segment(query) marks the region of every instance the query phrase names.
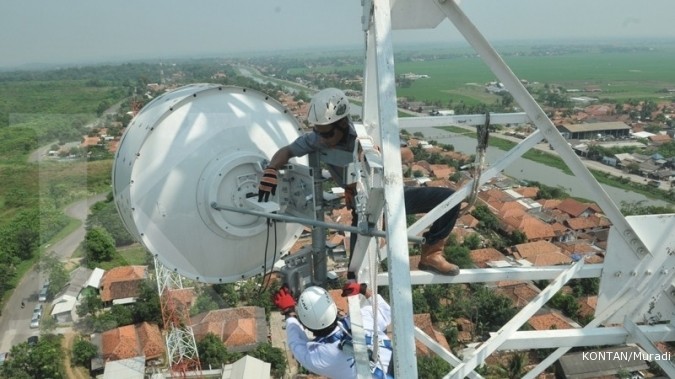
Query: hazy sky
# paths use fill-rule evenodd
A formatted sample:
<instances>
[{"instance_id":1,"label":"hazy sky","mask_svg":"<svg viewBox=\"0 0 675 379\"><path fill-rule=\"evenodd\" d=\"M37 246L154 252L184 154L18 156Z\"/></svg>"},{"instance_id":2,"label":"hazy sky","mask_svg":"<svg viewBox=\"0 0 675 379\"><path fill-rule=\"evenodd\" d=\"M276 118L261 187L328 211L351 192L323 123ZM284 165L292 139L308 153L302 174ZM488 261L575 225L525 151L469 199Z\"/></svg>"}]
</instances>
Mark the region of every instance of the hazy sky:
<instances>
[{"instance_id":1,"label":"hazy sky","mask_svg":"<svg viewBox=\"0 0 675 379\"><path fill-rule=\"evenodd\" d=\"M217 56L246 51L269 51L283 49L348 46L363 46L363 33L361 29L361 0L145 0L123 1L101 0L4 0L0 9L0 69L35 63L84 63L141 58L168 58L193 54L197 56ZM675 38L675 0L648 0L640 1L614 0L462 0L462 9L493 44L503 40L559 39L578 40L617 38ZM393 38L395 45L413 42L464 41L449 20L445 20L434 30L395 31Z\"/></svg>"}]
</instances>

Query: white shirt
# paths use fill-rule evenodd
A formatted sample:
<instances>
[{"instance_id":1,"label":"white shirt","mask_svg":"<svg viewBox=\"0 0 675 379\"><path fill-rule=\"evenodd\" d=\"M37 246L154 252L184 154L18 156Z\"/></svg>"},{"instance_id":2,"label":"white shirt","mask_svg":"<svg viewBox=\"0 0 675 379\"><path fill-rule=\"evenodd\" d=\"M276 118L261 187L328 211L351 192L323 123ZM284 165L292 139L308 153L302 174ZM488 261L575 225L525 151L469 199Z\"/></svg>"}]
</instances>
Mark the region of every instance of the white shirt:
<instances>
[{"instance_id":1,"label":"white shirt","mask_svg":"<svg viewBox=\"0 0 675 379\"><path fill-rule=\"evenodd\" d=\"M339 340L332 343L316 342L308 338L301 323L295 317L289 317L286 321L286 329L288 344L295 359L304 367L313 373L336 379L357 378L354 357L343 352L338 346ZM391 307L378 293L377 297L378 317L378 337L380 341L388 338L385 331L391 321ZM364 328L364 332L368 335L372 335L374 322L373 315L373 309L370 299L362 300L361 313ZM384 372L386 372L392 355L392 351L382 346L378 347L380 362ZM337 326L334 333L340 330Z\"/></svg>"}]
</instances>

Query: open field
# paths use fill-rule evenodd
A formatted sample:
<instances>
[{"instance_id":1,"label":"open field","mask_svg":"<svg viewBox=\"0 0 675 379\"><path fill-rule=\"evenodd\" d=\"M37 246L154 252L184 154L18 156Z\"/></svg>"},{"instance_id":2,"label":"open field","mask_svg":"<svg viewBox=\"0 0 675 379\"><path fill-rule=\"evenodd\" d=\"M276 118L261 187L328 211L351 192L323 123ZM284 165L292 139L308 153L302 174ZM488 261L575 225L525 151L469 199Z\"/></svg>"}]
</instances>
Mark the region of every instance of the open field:
<instances>
[{"instance_id":1,"label":"open field","mask_svg":"<svg viewBox=\"0 0 675 379\"><path fill-rule=\"evenodd\" d=\"M590 45L532 46L495 46L516 76L531 83L548 84L565 88L583 90L577 95L584 95L583 88L593 88L602 90L589 95L603 99L621 100L649 98L654 99L664 98L675 99L675 93L668 94L664 89L675 89L675 72L672 68L675 57L675 44L665 42L652 45L610 45L594 46ZM428 79L415 79L410 87L401 86L397 88L397 96L446 104L450 101L456 103L461 101L470 105L480 103L492 103L499 98L485 92L483 85L487 82L496 81L496 77L471 48L457 48L439 47L435 49L426 48L397 52L395 59L396 74L412 73L430 75ZM331 73L362 73L362 60L356 59L341 59L318 61L309 68L305 66L288 69L289 74L293 75L310 72Z\"/></svg>"},{"instance_id":2,"label":"open field","mask_svg":"<svg viewBox=\"0 0 675 379\"><path fill-rule=\"evenodd\" d=\"M529 81L561 86L566 89L581 89L591 87L601 89L601 93L592 93L594 97L622 100L633 98L659 98L666 97L673 99L675 95L664 93L665 88L675 89L675 71L671 68L675 58L675 50L642 53L583 53L559 56L511 56L504 59L518 77ZM396 64L396 73L400 74L409 72L430 75L429 79L418 79L408 88L399 88L397 95L447 103L450 98L455 101L470 99L483 102L491 98L496 100L496 96L486 94L481 88L484 83L497 79L478 57L428 61L410 61Z\"/></svg>"}]
</instances>

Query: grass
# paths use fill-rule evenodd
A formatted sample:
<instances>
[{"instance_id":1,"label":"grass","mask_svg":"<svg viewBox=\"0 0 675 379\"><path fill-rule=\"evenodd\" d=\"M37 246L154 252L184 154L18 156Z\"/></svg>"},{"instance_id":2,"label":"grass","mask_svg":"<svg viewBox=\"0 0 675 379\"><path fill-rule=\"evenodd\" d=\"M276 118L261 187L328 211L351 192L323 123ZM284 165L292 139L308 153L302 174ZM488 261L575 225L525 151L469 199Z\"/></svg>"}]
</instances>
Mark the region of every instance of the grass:
<instances>
[{"instance_id":1,"label":"grass","mask_svg":"<svg viewBox=\"0 0 675 379\"><path fill-rule=\"evenodd\" d=\"M98 263L97 266L105 270L108 270L116 267L128 265L146 265L148 261L148 257L149 253L147 251L141 244L137 243L117 249L117 253L112 261Z\"/></svg>"},{"instance_id":2,"label":"grass","mask_svg":"<svg viewBox=\"0 0 675 379\"><path fill-rule=\"evenodd\" d=\"M532 82L545 83L569 89L599 88L603 92L591 94L596 97L618 100L627 100L633 98L650 98L655 99L668 97L663 89L675 87L675 72L672 68L672 63L675 59L675 47L665 44L654 47L638 46L622 48L581 46L573 47L550 47L550 55L545 49L522 46L497 48L504 60L518 78ZM485 92L483 88L484 83L498 80L484 62L471 50L438 49L434 51L416 51L418 59L411 59L412 55L404 56L397 54L395 66L396 74L412 73L430 75L428 79L417 79L408 87L397 87L397 96L421 101L436 102L443 104L463 102L469 105L480 103L492 103L499 98ZM311 71L324 73L356 71L361 72L363 68L353 64L344 65L339 61L334 64L318 65L312 68L300 67L289 69L289 73L297 75ZM439 60L435 57L453 55Z\"/></svg>"}]
</instances>

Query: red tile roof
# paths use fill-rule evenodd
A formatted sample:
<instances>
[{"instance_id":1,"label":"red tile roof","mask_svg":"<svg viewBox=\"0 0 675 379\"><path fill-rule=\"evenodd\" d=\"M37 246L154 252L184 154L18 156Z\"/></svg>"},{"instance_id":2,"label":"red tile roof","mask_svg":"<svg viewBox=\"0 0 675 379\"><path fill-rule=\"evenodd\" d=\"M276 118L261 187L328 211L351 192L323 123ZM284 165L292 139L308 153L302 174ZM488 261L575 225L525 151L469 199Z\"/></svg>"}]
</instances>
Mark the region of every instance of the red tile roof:
<instances>
[{"instance_id":1,"label":"red tile roof","mask_svg":"<svg viewBox=\"0 0 675 379\"><path fill-rule=\"evenodd\" d=\"M595 294L594 296L590 296L580 297L578 300L579 305L580 305L578 313L582 316L593 316L595 312L597 305L598 298Z\"/></svg>"},{"instance_id":2,"label":"red tile roof","mask_svg":"<svg viewBox=\"0 0 675 379\"><path fill-rule=\"evenodd\" d=\"M458 330L458 334L457 338L459 342L472 342L475 331L475 325L469 320L465 318L458 318L454 320Z\"/></svg>"},{"instance_id":3,"label":"red tile roof","mask_svg":"<svg viewBox=\"0 0 675 379\"><path fill-rule=\"evenodd\" d=\"M523 214L522 217L508 217L502 220L505 224L507 232L512 232L515 230L519 230L523 232L529 240L550 239L556 237L556 233L552 226L528 214Z\"/></svg>"},{"instance_id":4,"label":"red tile roof","mask_svg":"<svg viewBox=\"0 0 675 379\"><path fill-rule=\"evenodd\" d=\"M83 141L80 146L83 147L91 146L95 146L99 144L101 139L99 136L95 136L93 137L85 137L84 136Z\"/></svg>"},{"instance_id":5,"label":"red tile roof","mask_svg":"<svg viewBox=\"0 0 675 379\"><path fill-rule=\"evenodd\" d=\"M116 267L105 272L101 280L100 285L101 300L104 302L131 297L137 297L140 293L140 284L144 281L147 276L147 266L123 266Z\"/></svg>"},{"instance_id":6,"label":"red tile roof","mask_svg":"<svg viewBox=\"0 0 675 379\"><path fill-rule=\"evenodd\" d=\"M107 331L101 334L103 358L107 361L112 361L131 358L144 355L147 360L157 359L165 353L165 345L159 327L155 324L151 324L145 322L135 325L129 325Z\"/></svg>"},{"instance_id":7,"label":"red tile roof","mask_svg":"<svg viewBox=\"0 0 675 379\"><path fill-rule=\"evenodd\" d=\"M414 160L414 155L412 151L409 147L402 147L401 150L401 157L402 163L407 164L412 163Z\"/></svg>"},{"instance_id":8,"label":"red tile roof","mask_svg":"<svg viewBox=\"0 0 675 379\"><path fill-rule=\"evenodd\" d=\"M436 178L443 179L447 179L456 172L455 168L444 164L432 164L431 166L431 170Z\"/></svg>"},{"instance_id":9,"label":"red tile roof","mask_svg":"<svg viewBox=\"0 0 675 379\"><path fill-rule=\"evenodd\" d=\"M465 214L459 218L457 223L461 225L463 225L470 228L474 228L478 226L479 220L475 218L475 217L468 213L466 214Z\"/></svg>"},{"instance_id":10,"label":"red tile roof","mask_svg":"<svg viewBox=\"0 0 675 379\"><path fill-rule=\"evenodd\" d=\"M610 226L610 222L605 217L601 217L594 215L587 217L583 217L571 218L565 221L565 222L569 228L576 231L581 230L585 230L606 227Z\"/></svg>"},{"instance_id":11,"label":"red tile roof","mask_svg":"<svg viewBox=\"0 0 675 379\"><path fill-rule=\"evenodd\" d=\"M413 319L414 325L421 329L426 334L442 346L448 350L450 350L448 343L444 335L440 332L435 329L432 323L430 314L426 313L424 314L413 314ZM427 355L432 354L428 347L416 340L416 349L418 355Z\"/></svg>"},{"instance_id":12,"label":"red tile roof","mask_svg":"<svg viewBox=\"0 0 675 379\"><path fill-rule=\"evenodd\" d=\"M524 197L534 199L538 195L539 189L538 187L519 187L514 189L514 191L520 194Z\"/></svg>"},{"instance_id":13,"label":"red tile roof","mask_svg":"<svg viewBox=\"0 0 675 379\"><path fill-rule=\"evenodd\" d=\"M502 253L497 250L493 248L486 248L482 249L471 250L470 255L471 259L477 267L482 268L488 267L487 263L491 261L503 260L507 259Z\"/></svg>"},{"instance_id":14,"label":"red tile roof","mask_svg":"<svg viewBox=\"0 0 675 379\"><path fill-rule=\"evenodd\" d=\"M509 298L515 307L520 308L525 306L541 292L539 289L530 282L500 282L495 291L496 292Z\"/></svg>"},{"instance_id":15,"label":"red tile roof","mask_svg":"<svg viewBox=\"0 0 675 379\"><path fill-rule=\"evenodd\" d=\"M235 308L221 309L198 314L192 318L192 326L195 337L198 341L202 339L209 333L216 335L225 343L229 351L242 352L249 351L253 349L259 344L267 341L267 326L264 309L259 307L248 306Z\"/></svg>"},{"instance_id":16,"label":"red tile roof","mask_svg":"<svg viewBox=\"0 0 675 379\"><path fill-rule=\"evenodd\" d=\"M567 198L558 203L557 209L562 211L574 217L578 217L588 210L595 211L596 208L594 208L589 204L583 203L576 200L572 198Z\"/></svg>"},{"instance_id":17,"label":"red tile roof","mask_svg":"<svg viewBox=\"0 0 675 379\"><path fill-rule=\"evenodd\" d=\"M534 330L566 329L571 329L575 327L571 325L570 320L558 312L556 311L548 311L532 316L528 322Z\"/></svg>"},{"instance_id":18,"label":"red tile roof","mask_svg":"<svg viewBox=\"0 0 675 379\"><path fill-rule=\"evenodd\" d=\"M572 263L572 260L567 255L563 254L558 246L546 241L537 241L528 243L515 245L513 255L518 259L526 259L536 266L543 266Z\"/></svg>"}]
</instances>

